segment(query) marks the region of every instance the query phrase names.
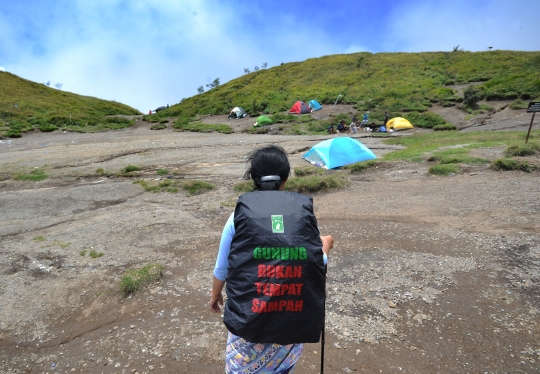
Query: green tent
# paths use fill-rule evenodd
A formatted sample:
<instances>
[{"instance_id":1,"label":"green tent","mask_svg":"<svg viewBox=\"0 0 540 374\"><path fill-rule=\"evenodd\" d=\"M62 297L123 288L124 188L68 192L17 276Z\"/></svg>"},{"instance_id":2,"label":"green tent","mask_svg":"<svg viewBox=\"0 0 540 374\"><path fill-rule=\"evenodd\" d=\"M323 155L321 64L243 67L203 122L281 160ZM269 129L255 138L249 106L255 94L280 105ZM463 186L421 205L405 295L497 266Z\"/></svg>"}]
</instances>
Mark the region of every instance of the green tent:
<instances>
[{"instance_id":1,"label":"green tent","mask_svg":"<svg viewBox=\"0 0 540 374\"><path fill-rule=\"evenodd\" d=\"M273 124L273 122L269 117L265 116L259 116L257 119L257 120L254 125L254 127L259 127Z\"/></svg>"}]
</instances>

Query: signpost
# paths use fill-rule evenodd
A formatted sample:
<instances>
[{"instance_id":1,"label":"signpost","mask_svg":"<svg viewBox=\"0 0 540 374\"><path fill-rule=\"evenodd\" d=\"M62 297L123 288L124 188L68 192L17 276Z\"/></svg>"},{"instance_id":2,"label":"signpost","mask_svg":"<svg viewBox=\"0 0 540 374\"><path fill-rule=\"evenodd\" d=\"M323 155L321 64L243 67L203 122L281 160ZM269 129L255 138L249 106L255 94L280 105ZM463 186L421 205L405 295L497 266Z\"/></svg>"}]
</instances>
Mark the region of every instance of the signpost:
<instances>
[{"instance_id":1,"label":"signpost","mask_svg":"<svg viewBox=\"0 0 540 374\"><path fill-rule=\"evenodd\" d=\"M529 142L528 141L531 130L535 115L536 112L540 112L540 102L530 102L527 111L528 113L532 112L533 113L530 125L528 131L525 143Z\"/></svg>"}]
</instances>

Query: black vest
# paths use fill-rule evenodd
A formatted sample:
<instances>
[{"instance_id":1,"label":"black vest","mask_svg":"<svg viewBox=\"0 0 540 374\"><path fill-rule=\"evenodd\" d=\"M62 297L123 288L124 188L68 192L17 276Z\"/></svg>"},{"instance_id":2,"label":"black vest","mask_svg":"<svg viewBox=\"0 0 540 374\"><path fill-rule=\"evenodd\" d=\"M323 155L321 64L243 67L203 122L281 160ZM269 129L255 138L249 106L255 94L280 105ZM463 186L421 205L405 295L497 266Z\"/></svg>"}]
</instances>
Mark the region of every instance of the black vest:
<instances>
[{"instance_id":1,"label":"black vest","mask_svg":"<svg viewBox=\"0 0 540 374\"><path fill-rule=\"evenodd\" d=\"M296 193L280 191L250 192L240 196L235 209L234 218L235 234L232 240L228 262L228 273L226 281L226 290L228 297L225 307L224 322L230 332L252 343L275 343L283 345L295 343L310 343L319 341L324 322L325 280L322 245L316 219L313 213L312 198Z\"/></svg>"}]
</instances>

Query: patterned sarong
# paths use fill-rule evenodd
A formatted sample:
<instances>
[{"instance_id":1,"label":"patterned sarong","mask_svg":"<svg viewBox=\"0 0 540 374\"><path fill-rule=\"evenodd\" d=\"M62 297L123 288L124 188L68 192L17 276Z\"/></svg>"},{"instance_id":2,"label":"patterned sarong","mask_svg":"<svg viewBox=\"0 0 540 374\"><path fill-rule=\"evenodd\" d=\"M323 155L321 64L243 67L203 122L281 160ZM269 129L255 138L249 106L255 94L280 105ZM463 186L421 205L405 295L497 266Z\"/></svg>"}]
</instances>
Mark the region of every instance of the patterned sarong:
<instances>
[{"instance_id":1,"label":"patterned sarong","mask_svg":"<svg viewBox=\"0 0 540 374\"><path fill-rule=\"evenodd\" d=\"M228 374L292 374L294 370L294 366L303 351L303 344L293 344L287 345L251 343L229 332L228 336L226 352L226 363L225 372Z\"/></svg>"}]
</instances>

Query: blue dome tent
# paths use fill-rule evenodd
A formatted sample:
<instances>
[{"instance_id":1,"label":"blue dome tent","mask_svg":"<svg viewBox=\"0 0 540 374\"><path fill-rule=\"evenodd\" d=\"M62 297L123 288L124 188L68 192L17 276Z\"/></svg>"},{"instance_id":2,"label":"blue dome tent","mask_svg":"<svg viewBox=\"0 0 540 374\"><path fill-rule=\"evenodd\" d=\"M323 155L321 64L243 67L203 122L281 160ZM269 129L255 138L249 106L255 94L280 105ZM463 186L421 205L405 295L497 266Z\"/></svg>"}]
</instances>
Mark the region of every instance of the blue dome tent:
<instances>
[{"instance_id":1,"label":"blue dome tent","mask_svg":"<svg viewBox=\"0 0 540 374\"><path fill-rule=\"evenodd\" d=\"M359 162L376 159L375 154L368 148L359 141L355 139L347 137L341 137L323 141L312 147L303 157L305 159L313 164L327 169L331 169Z\"/></svg>"},{"instance_id":2,"label":"blue dome tent","mask_svg":"<svg viewBox=\"0 0 540 374\"><path fill-rule=\"evenodd\" d=\"M315 99L311 100L307 103L308 107L312 109L312 111L316 111L322 109L322 105L318 103Z\"/></svg>"}]
</instances>

